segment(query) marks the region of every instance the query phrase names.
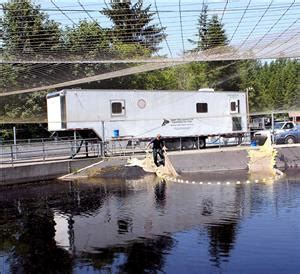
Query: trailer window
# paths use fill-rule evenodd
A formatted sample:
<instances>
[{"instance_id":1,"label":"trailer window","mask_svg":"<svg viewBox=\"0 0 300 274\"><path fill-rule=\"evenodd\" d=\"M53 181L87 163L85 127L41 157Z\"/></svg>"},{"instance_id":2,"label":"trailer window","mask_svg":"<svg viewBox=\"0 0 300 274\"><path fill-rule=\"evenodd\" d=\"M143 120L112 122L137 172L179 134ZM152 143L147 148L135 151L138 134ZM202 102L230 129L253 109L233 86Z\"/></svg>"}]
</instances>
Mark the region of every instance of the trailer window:
<instances>
[{"instance_id":1,"label":"trailer window","mask_svg":"<svg viewBox=\"0 0 300 274\"><path fill-rule=\"evenodd\" d=\"M237 131L242 130L242 121L241 117L232 117L232 129L233 131Z\"/></svg>"},{"instance_id":2,"label":"trailer window","mask_svg":"<svg viewBox=\"0 0 300 274\"><path fill-rule=\"evenodd\" d=\"M196 103L196 112L199 113L207 113L208 111L208 107L207 103Z\"/></svg>"},{"instance_id":3,"label":"trailer window","mask_svg":"<svg viewBox=\"0 0 300 274\"><path fill-rule=\"evenodd\" d=\"M114 117L120 118L121 116L124 117L125 115L125 101L123 100L112 100L110 101L111 109L111 116Z\"/></svg>"},{"instance_id":4,"label":"trailer window","mask_svg":"<svg viewBox=\"0 0 300 274\"><path fill-rule=\"evenodd\" d=\"M235 101L230 101L230 109L231 113L239 113L240 111L240 101L238 100L233 100Z\"/></svg>"},{"instance_id":5,"label":"trailer window","mask_svg":"<svg viewBox=\"0 0 300 274\"><path fill-rule=\"evenodd\" d=\"M113 102L112 105L112 114L121 114L122 112L122 103L120 102Z\"/></svg>"}]
</instances>

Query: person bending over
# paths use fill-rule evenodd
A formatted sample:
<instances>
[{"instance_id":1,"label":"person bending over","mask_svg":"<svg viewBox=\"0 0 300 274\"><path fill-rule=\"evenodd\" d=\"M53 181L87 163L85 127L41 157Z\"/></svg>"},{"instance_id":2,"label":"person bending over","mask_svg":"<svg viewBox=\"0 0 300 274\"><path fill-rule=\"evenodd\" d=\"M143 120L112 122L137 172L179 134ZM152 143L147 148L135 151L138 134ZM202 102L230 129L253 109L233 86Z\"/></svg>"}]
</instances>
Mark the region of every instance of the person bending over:
<instances>
[{"instance_id":1,"label":"person bending over","mask_svg":"<svg viewBox=\"0 0 300 274\"><path fill-rule=\"evenodd\" d=\"M164 150L166 149L164 145L164 143L162 139L160 134L157 134L156 138L150 141L150 142L147 147L148 147L152 144L153 153L153 157L155 165L158 167L161 165L163 165L164 167L165 163ZM160 158L159 162L158 160L158 155Z\"/></svg>"}]
</instances>

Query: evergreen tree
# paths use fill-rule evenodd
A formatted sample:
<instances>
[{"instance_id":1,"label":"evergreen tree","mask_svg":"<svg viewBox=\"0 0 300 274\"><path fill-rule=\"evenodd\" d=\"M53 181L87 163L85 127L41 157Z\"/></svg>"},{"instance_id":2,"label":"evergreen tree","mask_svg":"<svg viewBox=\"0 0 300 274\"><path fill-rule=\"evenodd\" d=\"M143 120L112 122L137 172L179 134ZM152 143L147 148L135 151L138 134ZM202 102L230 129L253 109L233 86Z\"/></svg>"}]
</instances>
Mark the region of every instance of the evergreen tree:
<instances>
[{"instance_id":1,"label":"evergreen tree","mask_svg":"<svg viewBox=\"0 0 300 274\"><path fill-rule=\"evenodd\" d=\"M147 49L149 49L151 53L157 52L160 48L159 49L159 45L164 38L165 38L165 34L163 32L166 28L161 28L156 25L150 25L151 22L155 13L150 12L151 5L143 9L143 0L138 0L137 3L133 4L129 1L116 2L111 4L110 8L105 8L100 12L105 15L112 21L113 25L112 30L112 34L113 38L123 43L133 43L141 45Z\"/></svg>"},{"instance_id":2,"label":"evergreen tree","mask_svg":"<svg viewBox=\"0 0 300 274\"><path fill-rule=\"evenodd\" d=\"M208 19L208 13L207 15L208 8L207 4L204 4L198 20L198 33L195 35L199 38L195 41L190 39L188 41L197 46L191 51L193 52L198 51L202 51L214 48L220 46L224 46L228 45L228 40L224 30L223 26L219 20L217 15L213 15L211 19Z\"/></svg>"},{"instance_id":3,"label":"evergreen tree","mask_svg":"<svg viewBox=\"0 0 300 274\"><path fill-rule=\"evenodd\" d=\"M57 55L62 47L61 35L61 31L57 22L48 19L48 15L42 12L39 5L34 5L31 1L27 0L15 1L11 0L3 4L3 27L2 31L3 37L2 54L5 59L15 59L20 60L25 59L30 55L30 59L37 58L48 58ZM28 119L32 120L45 118L45 93L34 93L30 94L2 97L0 101L0 113L1 119L6 121ZM11 90L13 88L26 88L44 84L46 80L42 79L39 70L40 64L28 65L18 65L0 64L0 92Z\"/></svg>"},{"instance_id":4,"label":"evergreen tree","mask_svg":"<svg viewBox=\"0 0 300 274\"><path fill-rule=\"evenodd\" d=\"M216 47L227 46L228 44L228 40L224 29L222 24L219 20L217 15L213 15L209 20L207 12L209 7L205 4L203 7L198 20L198 35L197 33L198 41L188 40L197 46L190 52L207 51L213 51ZM238 90L239 81L238 66L237 62L229 61L214 61L212 62L207 62L205 66L201 65L200 67L205 70L204 71L206 78L202 83L207 83L208 86L219 90ZM193 66L194 68L198 65L194 64Z\"/></svg>"},{"instance_id":5,"label":"evergreen tree","mask_svg":"<svg viewBox=\"0 0 300 274\"><path fill-rule=\"evenodd\" d=\"M34 4L29 0L22 0L20 1L10 1L3 4L3 48L6 55L15 56L20 59L25 57L29 54L31 58L45 53L53 55L57 53L61 46L61 32L58 23L48 19L48 15L40 11L40 6Z\"/></svg>"},{"instance_id":6,"label":"evergreen tree","mask_svg":"<svg viewBox=\"0 0 300 274\"><path fill-rule=\"evenodd\" d=\"M205 41L206 43L206 48L204 49L209 49L221 46L225 46L228 45L228 40L224 30L223 25L219 20L217 15L213 15L211 19L209 20L207 29Z\"/></svg>"},{"instance_id":7,"label":"evergreen tree","mask_svg":"<svg viewBox=\"0 0 300 274\"><path fill-rule=\"evenodd\" d=\"M108 30L101 28L97 22L90 22L86 20L82 20L76 25L72 27L67 27L64 33L65 46L69 52L71 52L73 58L74 56L82 58L87 58L92 60L97 57L103 59L108 54L110 43L107 36Z\"/></svg>"},{"instance_id":8,"label":"evergreen tree","mask_svg":"<svg viewBox=\"0 0 300 274\"><path fill-rule=\"evenodd\" d=\"M239 89L244 91L248 91L248 97L250 110L253 112L257 112L261 108L260 91L259 84L257 80L258 74L261 68L261 64L259 61L253 60L249 60L241 62L240 61L239 68L239 76L241 80L239 87Z\"/></svg>"},{"instance_id":9,"label":"evergreen tree","mask_svg":"<svg viewBox=\"0 0 300 274\"><path fill-rule=\"evenodd\" d=\"M194 51L205 50L209 48L207 36L208 28L208 17L207 13L208 5L206 4L204 4L198 20L198 32L195 36L199 38L196 41L191 39L188 39L188 41L197 46L193 49L192 52Z\"/></svg>"}]
</instances>

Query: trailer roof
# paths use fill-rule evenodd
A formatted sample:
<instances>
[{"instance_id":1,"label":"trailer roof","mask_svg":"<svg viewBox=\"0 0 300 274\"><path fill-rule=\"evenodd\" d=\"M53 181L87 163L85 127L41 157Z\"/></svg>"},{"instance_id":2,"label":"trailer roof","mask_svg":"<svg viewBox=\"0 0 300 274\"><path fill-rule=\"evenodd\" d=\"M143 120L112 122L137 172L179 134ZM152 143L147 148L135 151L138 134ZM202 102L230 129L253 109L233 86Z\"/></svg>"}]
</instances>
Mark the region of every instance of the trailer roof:
<instances>
[{"instance_id":1,"label":"trailer roof","mask_svg":"<svg viewBox=\"0 0 300 274\"><path fill-rule=\"evenodd\" d=\"M194 90L150 90L146 90L126 89L83 89L77 88L79 89L64 89L60 91L52 92L47 95L47 98L57 95L61 94L61 92L163 92L178 92L182 93L184 92L189 93L193 92L194 93L245 93L245 91L221 91L201 90L202 91Z\"/></svg>"}]
</instances>

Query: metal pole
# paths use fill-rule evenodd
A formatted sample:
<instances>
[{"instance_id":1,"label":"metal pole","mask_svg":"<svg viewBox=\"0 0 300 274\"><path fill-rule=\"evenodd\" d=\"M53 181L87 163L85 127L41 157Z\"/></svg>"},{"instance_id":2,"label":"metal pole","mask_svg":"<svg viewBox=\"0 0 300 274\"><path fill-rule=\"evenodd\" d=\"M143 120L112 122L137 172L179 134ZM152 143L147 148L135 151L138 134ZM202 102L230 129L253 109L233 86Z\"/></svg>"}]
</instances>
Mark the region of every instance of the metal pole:
<instances>
[{"instance_id":1,"label":"metal pole","mask_svg":"<svg viewBox=\"0 0 300 274\"><path fill-rule=\"evenodd\" d=\"M14 125L13 130L13 136L14 140L14 144L15 146L17 142L16 139L16 128Z\"/></svg>"},{"instance_id":2,"label":"metal pole","mask_svg":"<svg viewBox=\"0 0 300 274\"><path fill-rule=\"evenodd\" d=\"M102 127L102 138L101 142L102 140L101 147L101 156L104 156L105 150L105 128L104 121L101 121Z\"/></svg>"},{"instance_id":3,"label":"metal pole","mask_svg":"<svg viewBox=\"0 0 300 274\"><path fill-rule=\"evenodd\" d=\"M13 166L14 156L13 149L13 145L10 146L11 152L11 162Z\"/></svg>"},{"instance_id":4,"label":"metal pole","mask_svg":"<svg viewBox=\"0 0 300 274\"><path fill-rule=\"evenodd\" d=\"M131 142L132 152L134 156L134 147L133 142L133 138L132 136Z\"/></svg>"},{"instance_id":5,"label":"metal pole","mask_svg":"<svg viewBox=\"0 0 300 274\"><path fill-rule=\"evenodd\" d=\"M246 106L247 110L246 108L247 114L247 132L249 132L251 136L250 128L250 115L249 110L250 112L249 99L249 89L253 90L252 86L251 88L246 88Z\"/></svg>"},{"instance_id":6,"label":"metal pole","mask_svg":"<svg viewBox=\"0 0 300 274\"><path fill-rule=\"evenodd\" d=\"M97 143L97 157L99 157L100 150L99 145L99 143Z\"/></svg>"},{"instance_id":7,"label":"metal pole","mask_svg":"<svg viewBox=\"0 0 300 274\"><path fill-rule=\"evenodd\" d=\"M43 157L43 161L45 161L45 146L44 141L42 138L42 143Z\"/></svg>"},{"instance_id":8,"label":"metal pole","mask_svg":"<svg viewBox=\"0 0 300 274\"><path fill-rule=\"evenodd\" d=\"M102 140L104 143L105 139L105 132L104 121L101 121L102 125Z\"/></svg>"},{"instance_id":9,"label":"metal pole","mask_svg":"<svg viewBox=\"0 0 300 274\"><path fill-rule=\"evenodd\" d=\"M88 141L85 141L85 148L86 156L88 159Z\"/></svg>"},{"instance_id":10,"label":"metal pole","mask_svg":"<svg viewBox=\"0 0 300 274\"><path fill-rule=\"evenodd\" d=\"M69 142L70 148L70 156L73 160L75 153L73 153L73 148L72 141Z\"/></svg>"},{"instance_id":11,"label":"metal pole","mask_svg":"<svg viewBox=\"0 0 300 274\"><path fill-rule=\"evenodd\" d=\"M181 136L180 139L180 152L182 149L182 145Z\"/></svg>"},{"instance_id":12,"label":"metal pole","mask_svg":"<svg viewBox=\"0 0 300 274\"><path fill-rule=\"evenodd\" d=\"M273 144L274 138L274 112L272 112L271 115L272 130L271 139Z\"/></svg>"}]
</instances>

